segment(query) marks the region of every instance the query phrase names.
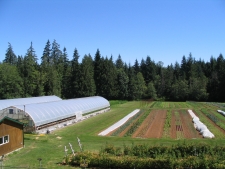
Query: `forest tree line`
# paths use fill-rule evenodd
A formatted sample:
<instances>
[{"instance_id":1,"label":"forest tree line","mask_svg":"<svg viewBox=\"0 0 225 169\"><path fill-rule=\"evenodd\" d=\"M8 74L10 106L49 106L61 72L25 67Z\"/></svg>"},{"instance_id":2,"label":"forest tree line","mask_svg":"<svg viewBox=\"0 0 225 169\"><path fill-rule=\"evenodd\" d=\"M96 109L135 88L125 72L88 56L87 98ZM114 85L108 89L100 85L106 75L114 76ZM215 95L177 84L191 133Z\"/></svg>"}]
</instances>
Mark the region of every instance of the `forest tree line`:
<instances>
[{"instance_id":1,"label":"forest tree line","mask_svg":"<svg viewBox=\"0 0 225 169\"><path fill-rule=\"evenodd\" d=\"M38 61L32 42L24 56L16 55L13 50L12 45L9 43L6 51L5 58L0 65L0 99L42 96L43 95L56 95L62 98L66 99L93 96L98 95L107 99L132 100L149 99L160 100L183 101L189 100L198 101L225 101L225 61L221 53L217 58L211 57L209 63L200 59L196 60L190 52L188 57L183 56L180 64L177 62L166 67L164 67L162 62L155 63L149 56L139 62L136 58L134 65L124 63L120 54L114 62L113 56L107 57L101 56L99 48L97 49L94 58L89 54L83 56L81 63L79 63L79 54L77 49L75 48L72 59L69 60L66 48L60 49L60 45L54 40L52 43L48 40L44 48L40 63Z\"/></svg>"}]
</instances>

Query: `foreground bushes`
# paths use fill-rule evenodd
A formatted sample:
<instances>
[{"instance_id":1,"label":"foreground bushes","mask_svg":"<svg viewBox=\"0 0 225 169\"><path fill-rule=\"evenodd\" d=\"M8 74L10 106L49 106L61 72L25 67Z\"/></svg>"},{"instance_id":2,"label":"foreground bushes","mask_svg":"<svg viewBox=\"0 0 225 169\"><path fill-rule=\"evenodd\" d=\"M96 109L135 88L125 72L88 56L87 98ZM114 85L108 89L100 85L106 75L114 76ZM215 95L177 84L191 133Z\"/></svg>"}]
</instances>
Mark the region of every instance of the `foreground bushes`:
<instances>
[{"instance_id":1,"label":"foreground bushes","mask_svg":"<svg viewBox=\"0 0 225 169\"><path fill-rule=\"evenodd\" d=\"M149 168L172 169L182 168L203 169L208 169L206 168L215 169L220 169L225 168L225 162L224 158L225 154L225 147L223 146L210 147L209 145L188 145L184 144L170 147L160 146L155 146L149 147L145 145L134 145L130 147L124 146L123 153L121 148L116 148L112 145L106 145L99 153L85 152L79 152L74 156L70 155L65 159L64 164L68 164L73 166L90 167L104 168L131 169L144 169Z\"/></svg>"}]
</instances>

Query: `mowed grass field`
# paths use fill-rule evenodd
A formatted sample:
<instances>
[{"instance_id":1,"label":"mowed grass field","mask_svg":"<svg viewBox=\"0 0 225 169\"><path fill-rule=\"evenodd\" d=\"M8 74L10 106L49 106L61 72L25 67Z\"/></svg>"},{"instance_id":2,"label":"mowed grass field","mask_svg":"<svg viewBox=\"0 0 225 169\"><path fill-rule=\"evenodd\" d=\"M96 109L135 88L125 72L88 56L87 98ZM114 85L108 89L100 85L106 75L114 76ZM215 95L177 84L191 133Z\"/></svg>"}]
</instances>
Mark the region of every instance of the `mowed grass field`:
<instances>
[{"instance_id":1,"label":"mowed grass field","mask_svg":"<svg viewBox=\"0 0 225 169\"><path fill-rule=\"evenodd\" d=\"M39 167L39 163L38 158L42 158L42 168L68 169L75 168L68 166L61 166L60 164L63 160L65 154L64 150L66 145L68 151L68 155L72 153L68 144L71 143L75 152L80 151L77 140L77 136L81 141L84 151L94 151L98 152L103 147L107 144L112 144L118 147L122 147L125 145L139 144L156 145L170 145L179 143L188 142L205 143L211 145L218 145L225 144L225 137L221 137L213 139L189 139L185 140L163 139L146 139L126 137L108 137L98 136L98 132L99 133L119 120L131 112L136 109L146 109L150 111L154 109L168 109L166 110L175 109L190 109L198 111L201 111L202 109L210 111L215 111L220 108L213 105L203 103L189 102L158 102L136 101L129 102L115 101L111 101L111 111L96 116L83 121L53 132L51 134L45 135L25 134L25 147L19 151L13 153L7 156L4 160L4 165L6 168L10 166L12 167L37 168Z\"/></svg>"}]
</instances>

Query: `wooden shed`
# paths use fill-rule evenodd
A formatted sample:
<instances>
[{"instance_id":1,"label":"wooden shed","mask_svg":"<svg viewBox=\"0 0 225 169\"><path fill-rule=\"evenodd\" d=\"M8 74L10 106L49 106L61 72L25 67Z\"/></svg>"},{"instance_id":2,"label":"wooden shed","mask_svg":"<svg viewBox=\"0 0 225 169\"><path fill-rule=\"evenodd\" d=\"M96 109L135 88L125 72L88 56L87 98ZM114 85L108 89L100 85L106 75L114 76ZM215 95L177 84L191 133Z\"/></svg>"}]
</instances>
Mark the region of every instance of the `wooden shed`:
<instances>
[{"instance_id":1,"label":"wooden shed","mask_svg":"<svg viewBox=\"0 0 225 169\"><path fill-rule=\"evenodd\" d=\"M24 144L23 124L24 123L19 122L6 116L4 118L0 119L0 156L7 154L21 148L23 148Z\"/></svg>"}]
</instances>

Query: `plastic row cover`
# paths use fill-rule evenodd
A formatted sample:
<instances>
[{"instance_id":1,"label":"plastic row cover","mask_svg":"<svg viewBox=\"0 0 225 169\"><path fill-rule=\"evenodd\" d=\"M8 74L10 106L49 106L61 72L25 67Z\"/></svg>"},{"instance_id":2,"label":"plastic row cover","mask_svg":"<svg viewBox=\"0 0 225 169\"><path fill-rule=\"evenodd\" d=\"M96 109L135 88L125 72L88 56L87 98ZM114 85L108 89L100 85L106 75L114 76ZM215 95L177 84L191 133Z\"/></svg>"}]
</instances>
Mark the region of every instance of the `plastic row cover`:
<instances>
[{"instance_id":1,"label":"plastic row cover","mask_svg":"<svg viewBox=\"0 0 225 169\"><path fill-rule=\"evenodd\" d=\"M201 134L202 134L204 138L214 138L215 136L208 130L207 126L202 123L199 119L193 112L192 110L188 110L189 113L193 120L194 126L200 133Z\"/></svg>"},{"instance_id":2,"label":"plastic row cover","mask_svg":"<svg viewBox=\"0 0 225 169\"><path fill-rule=\"evenodd\" d=\"M34 104L26 105L25 107L25 111L32 119L36 127L45 124L64 119L78 114L82 114L86 113L105 108L110 106L109 102L105 98L97 96L93 96L95 97L89 97L74 99L64 100L53 102L46 103ZM24 106L14 106L19 109L24 110Z\"/></svg>"},{"instance_id":3,"label":"plastic row cover","mask_svg":"<svg viewBox=\"0 0 225 169\"><path fill-rule=\"evenodd\" d=\"M217 112L225 116L225 112L221 110L217 110Z\"/></svg>"},{"instance_id":4,"label":"plastic row cover","mask_svg":"<svg viewBox=\"0 0 225 169\"><path fill-rule=\"evenodd\" d=\"M104 136L108 134L112 131L123 125L127 120L136 114L141 110L139 109L137 109L135 110L129 114L119 121L108 128L97 135L99 135Z\"/></svg>"},{"instance_id":5,"label":"plastic row cover","mask_svg":"<svg viewBox=\"0 0 225 169\"><path fill-rule=\"evenodd\" d=\"M9 99L5 100L0 100L0 110L7 108L7 107L19 105L24 105L36 103L40 103L47 102L58 101L62 100L62 99L56 96L43 96L39 97L35 97L25 98Z\"/></svg>"}]
</instances>

